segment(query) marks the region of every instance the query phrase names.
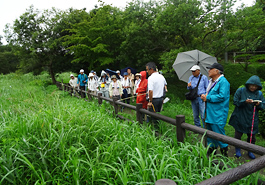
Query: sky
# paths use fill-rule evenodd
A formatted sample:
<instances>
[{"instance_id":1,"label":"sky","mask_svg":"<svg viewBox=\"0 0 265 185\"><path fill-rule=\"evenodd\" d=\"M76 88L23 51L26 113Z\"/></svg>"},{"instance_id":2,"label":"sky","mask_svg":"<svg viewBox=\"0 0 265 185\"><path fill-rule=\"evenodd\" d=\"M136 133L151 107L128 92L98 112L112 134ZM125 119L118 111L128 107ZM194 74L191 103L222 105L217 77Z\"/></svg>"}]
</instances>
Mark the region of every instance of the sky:
<instances>
[{"instance_id":1,"label":"sky","mask_svg":"<svg viewBox=\"0 0 265 185\"><path fill-rule=\"evenodd\" d=\"M43 10L44 9L50 9L54 7L61 10L66 10L72 7L72 8L77 9L81 9L86 8L87 11L92 10L97 3L99 6L98 0L0 0L0 35L4 37L4 33L3 31L5 27L8 23L12 25L15 20L21 15L26 12L26 8L27 9L32 5L33 5L35 9ZM114 6L121 8L125 7L128 2L131 2L131 0L101 0L103 1L107 4L111 4ZM253 4L253 0L237 0L236 6L238 6L242 3L243 3L248 6L249 6ZM7 44L6 43L3 37L2 42L3 44ZM150 0L144 0L146 2Z\"/></svg>"}]
</instances>

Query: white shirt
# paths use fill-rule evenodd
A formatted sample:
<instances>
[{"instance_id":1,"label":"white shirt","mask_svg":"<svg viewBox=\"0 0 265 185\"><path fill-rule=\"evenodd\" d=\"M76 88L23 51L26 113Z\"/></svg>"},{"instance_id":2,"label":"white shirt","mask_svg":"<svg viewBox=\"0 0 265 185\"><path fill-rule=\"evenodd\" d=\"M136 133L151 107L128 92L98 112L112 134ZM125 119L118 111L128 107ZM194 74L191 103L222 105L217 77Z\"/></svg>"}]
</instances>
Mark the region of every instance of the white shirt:
<instances>
[{"instance_id":1,"label":"white shirt","mask_svg":"<svg viewBox=\"0 0 265 185\"><path fill-rule=\"evenodd\" d=\"M96 91L97 90L97 86L98 86L97 82L94 78L93 76L92 81L90 77L88 80L88 89L92 91Z\"/></svg>"},{"instance_id":2,"label":"white shirt","mask_svg":"<svg viewBox=\"0 0 265 185\"><path fill-rule=\"evenodd\" d=\"M137 80L135 82L134 90L134 94L136 94L136 91L139 86L139 85L141 81L141 79Z\"/></svg>"},{"instance_id":3,"label":"white shirt","mask_svg":"<svg viewBox=\"0 0 265 185\"><path fill-rule=\"evenodd\" d=\"M122 80L122 86L127 86L132 87L132 85L131 80L127 77L126 81L124 77ZM130 94L131 94L131 88L125 88L127 89L127 93Z\"/></svg>"},{"instance_id":4,"label":"white shirt","mask_svg":"<svg viewBox=\"0 0 265 185\"><path fill-rule=\"evenodd\" d=\"M209 83L206 91L207 93L208 94L211 89L218 81L222 76L225 76L223 74L221 75L214 81L213 82L212 77L209 81Z\"/></svg>"},{"instance_id":5,"label":"white shirt","mask_svg":"<svg viewBox=\"0 0 265 185\"><path fill-rule=\"evenodd\" d=\"M77 87L77 78L72 79L72 77L69 82L70 86L74 88Z\"/></svg>"},{"instance_id":6,"label":"white shirt","mask_svg":"<svg viewBox=\"0 0 265 185\"><path fill-rule=\"evenodd\" d=\"M163 75L162 75L157 72L153 72L155 73L152 73L150 77L148 79L148 91L151 90L153 91L153 98L160 98L162 97L164 93L164 89L166 84L166 81Z\"/></svg>"}]
</instances>

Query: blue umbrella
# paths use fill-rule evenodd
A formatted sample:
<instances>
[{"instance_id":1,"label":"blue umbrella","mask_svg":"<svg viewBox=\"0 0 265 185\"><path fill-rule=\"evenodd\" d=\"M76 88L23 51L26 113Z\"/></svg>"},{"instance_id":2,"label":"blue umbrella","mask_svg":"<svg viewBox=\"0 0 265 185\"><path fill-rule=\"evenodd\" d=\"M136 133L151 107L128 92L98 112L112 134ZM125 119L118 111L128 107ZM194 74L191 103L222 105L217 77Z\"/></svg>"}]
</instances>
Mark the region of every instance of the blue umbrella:
<instances>
[{"instance_id":1,"label":"blue umbrella","mask_svg":"<svg viewBox=\"0 0 265 185\"><path fill-rule=\"evenodd\" d=\"M121 69L121 75L123 75L125 71L126 73L127 71L127 69L131 69L131 73L135 75L137 71L136 69L129 67L125 67L127 68Z\"/></svg>"},{"instance_id":2,"label":"blue umbrella","mask_svg":"<svg viewBox=\"0 0 265 185\"><path fill-rule=\"evenodd\" d=\"M104 70L111 76L113 75L117 75L116 76L119 80L120 78L116 72L116 71L111 70L109 69Z\"/></svg>"}]
</instances>

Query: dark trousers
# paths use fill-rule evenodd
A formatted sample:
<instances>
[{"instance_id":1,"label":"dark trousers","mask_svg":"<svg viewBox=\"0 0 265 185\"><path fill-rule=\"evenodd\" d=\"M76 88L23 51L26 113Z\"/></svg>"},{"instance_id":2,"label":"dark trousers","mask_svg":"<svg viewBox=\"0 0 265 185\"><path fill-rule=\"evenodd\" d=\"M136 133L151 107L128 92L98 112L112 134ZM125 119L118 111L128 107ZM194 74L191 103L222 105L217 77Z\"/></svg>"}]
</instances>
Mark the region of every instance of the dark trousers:
<instances>
[{"instance_id":1,"label":"dark trousers","mask_svg":"<svg viewBox=\"0 0 265 185\"><path fill-rule=\"evenodd\" d=\"M122 99L126 98L128 99L124 100L123 101L125 104L125 100L128 105L129 103L130 105L130 100L131 94L127 94L129 95L126 97L125 98L124 94L122 94Z\"/></svg>"},{"instance_id":2,"label":"dark trousers","mask_svg":"<svg viewBox=\"0 0 265 185\"><path fill-rule=\"evenodd\" d=\"M241 140L241 138L243 134L243 133L236 131L235 132L235 138ZM252 134L252 140L251 143L254 144L255 144L256 140L255 134ZM251 134L247 134L248 138L247 137L247 142L250 142L250 136Z\"/></svg>"},{"instance_id":3,"label":"dark trousers","mask_svg":"<svg viewBox=\"0 0 265 185\"><path fill-rule=\"evenodd\" d=\"M112 98L114 98L114 97L118 99L116 100L118 100L122 99L120 97L120 95L113 95Z\"/></svg>"},{"instance_id":4,"label":"dark trousers","mask_svg":"<svg viewBox=\"0 0 265 185\"><path fill-rule=\"evenodd\" d=\"M80 86L80 90L85 90L85 86ZM82 92L83 94L83 92L79 91L80 96L81 94ZM86 96L84 92L84 96L85 97Z\"/></svg>"},{"instance_id":5,"label":"dark trousers","mask_svg":"<svg viewBox=\"0 0 265 185\"><path fill-rule=\"evenodd\" d=\"M160 98L153 98L152 102L153 106L149 107L149 111L151 112L160 112L162 107L163 102L163 98L162 97ZM152 121L155 125L155 127L158 123L158 120L155 118L151 117L151 123ZM155 111L154 110L155 108Z\"/></svg>"}]
</instances>

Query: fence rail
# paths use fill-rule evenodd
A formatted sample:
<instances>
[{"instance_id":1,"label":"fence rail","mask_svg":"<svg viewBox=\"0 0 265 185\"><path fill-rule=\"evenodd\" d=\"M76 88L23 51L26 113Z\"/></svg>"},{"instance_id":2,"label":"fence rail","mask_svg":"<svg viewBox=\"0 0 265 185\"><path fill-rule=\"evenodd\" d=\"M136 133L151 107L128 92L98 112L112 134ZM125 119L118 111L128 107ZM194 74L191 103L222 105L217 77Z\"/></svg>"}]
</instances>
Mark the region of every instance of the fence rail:
<instances>
[{"instance_id":1,"label":"fence rail","mask_svg":"<svg viewBox=\"0 0 265 185\"><path fill-rule=\"evenodd\" d=\"M198 134L204 135L204 134L208 137L218 140L231 145L237 147L253 152L260 155L264 155L265 153L265 148L257 145L255 145L227 136L202 128L186 123L185 122L185 115L177 115L175 119L156 113L147 110L142 108L142 104L138 104L135 106L131 105L121 102L116 99L104 98L100 92L96 95L76 88L75 91L81 92L81 98L85 98L86 94L90 100L92 96L98 98L98 103L102 105L102 100L104 100L112 103L114 107L114 115L122 119L128 119L118 114L118 105L131 109L136 111L136 118L139 123L143 123L143 114L145 114L155 118L166 122L172 125L176 126L176 136L178 142L184 142L186 134L186 130L188 130ZM222 185L229 184L236 181L241 179L265 167L265 156L260 157L223 173L201 182L197 185ZM71 95L73 96L74 88L65 83L56 82L57 87L61 90L67 91ZM163 185L169 182L165 180L166 181L157 182L156 185ZM76 96L80 98L77 94Z\"/></svg>"}]
</instances>

